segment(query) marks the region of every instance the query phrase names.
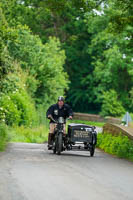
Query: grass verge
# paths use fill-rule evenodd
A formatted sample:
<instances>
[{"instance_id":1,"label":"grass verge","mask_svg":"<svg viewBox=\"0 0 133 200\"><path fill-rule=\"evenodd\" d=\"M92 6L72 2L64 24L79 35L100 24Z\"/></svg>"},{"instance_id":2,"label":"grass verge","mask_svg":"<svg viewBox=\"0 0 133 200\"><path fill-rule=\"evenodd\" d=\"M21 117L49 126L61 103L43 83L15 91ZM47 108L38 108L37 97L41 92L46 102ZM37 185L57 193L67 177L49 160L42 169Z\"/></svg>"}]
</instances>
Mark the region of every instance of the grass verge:
<instances>
[{"instance_id":1,"label":"grass verge","mask_svg":"<svg viewBox=\"0 0 133 200\"><path fill-rule=\"evenodd\" d=\"M47 141L48 135L48 128L45 126L43 125L39 125L41 126L31 128L22 126L21 127L17 127L17 126L12 128L10 127L8 131L10 133L8 133L10 140L10 142L18 142L35 143L43 143Z\"/></svg>"},{"instance_id":2,"label":"grass verge","mask_svg":"<svg viewBox=\"0 0 133 200\"><path fill-rule=\"evenodd\" d=\"M68 123L79 123L88 125L93 126L104 127L102 126L106 123L100 122L87 121L83 120L70 120L66 123L70 124Z\"/></svg>"},{"instance_id":3,"label":"grass verge","mask_svg":"<svg viewBox=\"0 0 133 200\"><path fill-rule=\"evenodd\" d=\"M0 124L0 151L4 151L7 143L8 141L8 133L7 126L5 124L1 123Z\"/></svg>"},{"instance_id":4,"label":"grass verge","mask_svg":"<svg viewBox=\"0 0 133 200\"><path fill-rule=\"evenodd\" d=\"M46 125L39 125L41 126L31 128L23 126L18 127L18 126L8 128L8 133L10 142L18 142L35 143L42 143L47 142L48 138L48 130L49 126L48 124L48 120L43 123ZM105 124L104 123L96 122L92 122L80 120L71 120L67 122L67 126L70 123L81 123L93 126L97 126L101 127Z\"/></svg>"},{"instance_id":5,"label":"grass verge","mask_svg":"<svg viewBox=\"0 0 133 200\"><path fill-rule=\"evenodd\" d=\"M121 158L125 158L131 160L129 161L133 161L133 141L132 141L126 136L124 136L120 134L117 136L112 136L114 135L104 133L104 134L99 133L97 136L98 136L97 147L98 147L106 152L117 156Z\"/></svg>"}]
</instances>

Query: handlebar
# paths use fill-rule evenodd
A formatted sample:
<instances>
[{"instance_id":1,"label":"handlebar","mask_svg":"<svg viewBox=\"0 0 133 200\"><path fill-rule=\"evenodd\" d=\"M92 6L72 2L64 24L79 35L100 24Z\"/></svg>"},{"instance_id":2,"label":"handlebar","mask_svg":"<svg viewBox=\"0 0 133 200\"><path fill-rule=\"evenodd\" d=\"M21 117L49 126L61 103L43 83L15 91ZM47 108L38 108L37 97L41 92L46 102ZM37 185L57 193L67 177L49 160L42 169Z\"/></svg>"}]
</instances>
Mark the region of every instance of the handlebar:
<instances>
[{"instance_id":1,"label":"handlebar","mask_svg":"<svg viewBox=\"0 0 133 200\"><path fill-rule=\"evenodd\" d=\"M53 119L55 118L51 117L53 116L51 115L47 118L50 119L56 123L57 123L57 121Z\"/></svg>"},{"instance_id":2,"label":"handlebar","mask_svg":"<svg viewBox=\"0 0 133 200\"><path fill-rule=\"evenodd\" d=\"M59 122L55 120L52 116L51 114L48 118L49 120L50 118L53 122L57 123ZM66 118L66 120L72 120L70 118Z\"/></svg>"}]
</instances>

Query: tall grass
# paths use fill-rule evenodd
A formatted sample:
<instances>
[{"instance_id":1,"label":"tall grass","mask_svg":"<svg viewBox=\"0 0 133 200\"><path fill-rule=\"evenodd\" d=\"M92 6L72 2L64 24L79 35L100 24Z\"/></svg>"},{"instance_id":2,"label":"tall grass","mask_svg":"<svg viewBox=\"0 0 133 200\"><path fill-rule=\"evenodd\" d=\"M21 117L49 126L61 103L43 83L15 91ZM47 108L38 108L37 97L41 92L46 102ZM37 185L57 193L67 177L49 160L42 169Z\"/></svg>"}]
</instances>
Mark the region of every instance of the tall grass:
<instances>
[{"instance_id":1,"label":"tall grass","mask_svg":"<svg viewBox=\"0 0 133 200\"><path fill-rule=\"evenodd\" d=\"M41 107L38 111L38 116L39 120L37 124L34 124L30 127L22 126L18 126L10 127L9 130L9 137L11 142L18 142L35 143L43 143L47 141L48 137L48 135L49 123L45 116L45 112L43 108Z\"/></svg>"},{"instance_id":2,"label":"tall grass","mask_svg":"<svg viewBox=\"0 0 133 200\"><path fill-rule=\"evenodd\" d=\"M102 126L106 123L102 122L96 122L92 121L80 120L76 120L75 119L67 121L67 124L72 123L79 123L88 125L93 126L104 127Z\"/></svg>"},{"instance_id":3,"label":"tall grass","mask_svg":"<svg viewBox=\"0 0 133 200\"><path fill-rule=\"evenodd\" d=\"M8 139L8 133L7 126L5 124L1 123L0 124L0 151L3 151L5 149Z\"/></svg>"},{"instance_id":4,"label":"tall grass","mask_svg":"<svg viewBox=\"0 0 133 200\"><path fill-rule=\"evenodd\" d=\"M46 126L42 125L41 125L37 127L32 127L32 128L21 126L19 127L17 126L13 128L10 128L9 135L11 143L12 142L18 142L35 143L43 143L47 141L48 135L48 130Z\"/></svg>"}]
</instances>

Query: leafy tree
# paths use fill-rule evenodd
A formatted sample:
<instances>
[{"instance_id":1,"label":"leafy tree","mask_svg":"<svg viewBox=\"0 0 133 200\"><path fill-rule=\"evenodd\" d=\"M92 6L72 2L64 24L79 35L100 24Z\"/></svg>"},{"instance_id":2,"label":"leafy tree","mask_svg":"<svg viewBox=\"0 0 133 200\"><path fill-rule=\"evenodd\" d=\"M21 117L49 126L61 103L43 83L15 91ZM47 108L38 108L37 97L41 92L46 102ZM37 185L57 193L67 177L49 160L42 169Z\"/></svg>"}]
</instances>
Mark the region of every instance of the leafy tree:
<instances>
[{"instance_id":1,"label":"leafy tree","mask_svg":"<svg viewBox=\"0 0 133 200\"><path fill-rule=\"evenodd\" d=\"M93 89L95 87L94 80L95 79L92 73L93 69L92 65L90 64L92 59L88 54L87 49L90 42L90 34L88 34L86 25L84 15L94 8L98 7L103 1L97 0L92 0L90 1L86 0L74 1L76 0L68 1L61 0L59 1L50 0L42 1L30 0L19 1L19 4L14 0L7 9L10 14L9 22L12 26L13 22L16 27L16 23L11 20L12 18L16 19L17 23L19 22L24 25L27 24L35 34L38 34L43 42L44 43L48 41L48 36L55 36L60 39L62 48L66 50L66 58L65 71L68 71L70 81L69 90L66 94L67 96L67 101L72 104L73 109L77 111L86 112L90 111L94 112L99 109L99 105L95 103L95 97ZM5 15L8 17L6 10L5 11ZM5 8L6 5L3 4ZM11 8L16 7L13 9Z\"/></svg>"},{"instance_id":2,"label":"leafy tree","mask_svg":"<svg viewBox=\"0 0 133 200\"><path fill-rule=\"evenodd\" d=\"M8 50L7 49L7 45L8 41L15 41L17 37L16 33L13 28L10 28L3 13L3 11L1 7L2 7L2 5L0 2L0 80L4 78L8 72L12 71L14 70L12 64L13 60L9 54Z\"/></svg>"},{"instance_id":3,"label":"leafy tree","mask_svg":"<svg viewBox=\"0 0 133 200\"><path fill-rule=\"evenodd\" d=\"M39 35L43 41L47 41L47 40L49 36L54 36L59 37L61 41L65 41L69 36L72 28L73 28L73 21L74 23L76 17L78 17L84 13L85 12L87 12L93 8L98 6L102 1L100 0L78 0L80 1L73 0L69 1L63 0L58 1L52 0L47 0L43 1L39 0L1 0L2 2L2 8L4 9L4 13L10 25L15 25L20 24L25 25L25 24L29 26L33 32Z\"/></svg>"},{"instance_id":4,"label":"leafy tree","mask_svg":"<svg viewBox=\"0 0 133 200\"><path fill-rule=\"evenodd\" d=\"M1 8L0 16L2 20L2 25L0 37L2 52L6 52L6 56L2 56L1 63L1 77L14 69L11 63L10 59L15 59L20 63L23 70L28 76L26 80L26 85L31 96L35 98L38 103L44 102L45 104L54 102L58 94L63 94L64 89L68 87L68 79L67 75L64 71L68 73L70 81L69 86L69 90L66 92L67 100L72 106L75 111L86 112L96 112L100 111L103 102L102 93L111 89L116 91L118 99L127 110L131 109L132 102L131 97L131 93L133 85L133 77L132 64L133 60L132 43L133 30L132 15L132 7L131 0L127 1L123 0L118 1L114 0L82 0L78 1L74 0L70 1L60 0L61 1L49 0L44 1L38 0L1 0ZM7 45L9 49L2 48ZM63 85L62 89L59 85ZM65 53L61 50L64 49ZM56 39L55 37L61 40Z\"/></svg>"},{"instance_id":5,"label":"leafy tree","mask_svg":"<svg viewBox=\"0 0 133 200\"><path fill-rule=\"evenodd\" d=\"M37 114L34 103L33 98L32 100L30 96L27 92L25 81L26 81L26 74L21 70L20 66L16 63L11 63L15 66L14 67L16 70L12 72L9 72L1 82L0 93L0 120L1 122L5 122L8 125L23 125L30 126L38 122Z\"/></svg>"},{"instance_id":6,"label":"leafy tree","mask_svg":"<svg viewBox=\"0 0 133 200\"><path fill-rule=\"evenodd\" d=\"M31 33L28 28L24 28L20 25L17 30L18 36L17 40L15 42L9 41L8 44L8 49L10 53L14 58L18 60L23 70L27 72L29 76L27 80L27 84L28 90L33 93L31 94L36 100L39 103L54 102L59 94L63 94L65 89L67 88L68 80L67 74L65 73L63 69L63 65L65 60L65 55L64 51L60 49L60 43L58 39L54 38L50 38L48 42L44 45L42 43L39 37L32 34Z\"/></svg>"},{"instance_id":7,"label":"leafy tree","mask_svg":"<svg viewBox=\"0 0 133 200\"><path fill-rule=\"evenodd\" d=\"M130 92L130 102L129 109L130 107L130 112L133 112L133 86Z\"/></svg>"},{"instance_id":8,"label":"leafy tree","mask_svg":"<svg viewBox=\"0 0 133 200\"><path fill-rule=\"evenodd\" d=\"M114 90L110 90L108 91L103 93L103 97L102 95L103 101L101 115L103 116L107 116L120 117L123 113L124 115L125 111L123 107L121 102L119 101L118 100L117 94Z\"/></svg>"},{"instance_id":9,"label":"leafy tree","mask_svg":"<svg viewBox=\"0 0 133 200\"><path fill-rule=\"evenodd\" d=\"M102 92L111 89L115 90L118 94L118 98L126 109L129 109L130 105L130 97L129 93L131 89L133 84L132 63L133 62L132 57L131 41L129 36L133 30L132 27L127 26L119 35L115 34L109 30L111 17L114 10L112 12L112 7L105 7L100 14L93 12L86 16L88 25L88 32L92 34L91 40L91 44L88 51L90 55L93 59L92 63L94 70L93 75L94 73L96 87L94 90L94 94L96 94L96 102L102 103Z\"/></svg>"},{"instance_id":10,"label":"leafy tree","mask_svg":"<svg viewBox=\"0 0 133 200\"><path fill-rule=\"evenodd\" d=\"M2 5L0 3L0 57L0 122L6 123L8 125L19 125L23 124L27 125L31 125L32 122L37 120L37 116L34 104L31 99L27 92L23 82L22 72L20 69L19 65L15 62L13 57L10 54L7 47L9 43L12 43L17 42L17 33L16 29L10 27L5 19L2 8L1 9Z\"/></svg>"},{"instance_id":11,"label":"leafy tree","mask_svg":"<svg viewBox=\"0 0 133 200\"><path fill-rule=\"evenodd\" d=\"M110 16L110 21L109 30L111 27L111 31L113 31L116 35L116 33L118 34L122 32L123 32L124 29L128 26L133 26L133 20L132 11L133 7L132 0L127 0L129 1L123 0L118 0L120 1L114 0L112 1L110 0L108 1L109 9L110 11L111 9Z\"/></svg>"}]
</instances>

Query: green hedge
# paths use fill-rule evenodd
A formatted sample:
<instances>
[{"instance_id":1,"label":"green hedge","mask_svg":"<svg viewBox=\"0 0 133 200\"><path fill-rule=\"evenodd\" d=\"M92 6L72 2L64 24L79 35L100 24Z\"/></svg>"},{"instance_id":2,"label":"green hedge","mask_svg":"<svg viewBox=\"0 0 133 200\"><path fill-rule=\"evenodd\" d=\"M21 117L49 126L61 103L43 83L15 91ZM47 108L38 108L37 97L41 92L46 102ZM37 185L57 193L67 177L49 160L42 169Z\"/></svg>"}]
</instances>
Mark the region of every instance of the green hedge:
<instances>
[{"instance_id":1,"label":"green hedge","mask_svg":"<svg viewBox=\"0 0 133 200\"><path fill-rule=\"evenodd\" d=\"M0 121L5 123L10 126L17 125L33 126L32 125L32 124L36 124L38 120L37 115L35 108L35 106L27 92L23 90L21 91L10 94L5 94L1 95L0 100Z\"/></svg>"},{"instance_id":2,"label":"green hedge","mask_svg":"<svg viewBox=\"0 0 133 200\"><path fill-rule=\"evenodd\" d=\"M7 128L5 124L0 123L0 151L3 151L5 148L7 143L8 137L8 133Z\"/></svg>"},{"instance_id":3,"label":"green hedge","mask_svg":"<svg viewBox=\"0 0 133 200\"><path fill-rule=\"evenodd\" d=\"M124 136L120 134L117 136L112 136L114 135L103 133L105 134L100 133L98 134L98 138L97 147L98 147L104 150L105 152L110 153L114 155L117 155L118 157L125 158L129 159L133 161L133 141L132 141L126 136Z\"/></svg>"}]
</instances>

